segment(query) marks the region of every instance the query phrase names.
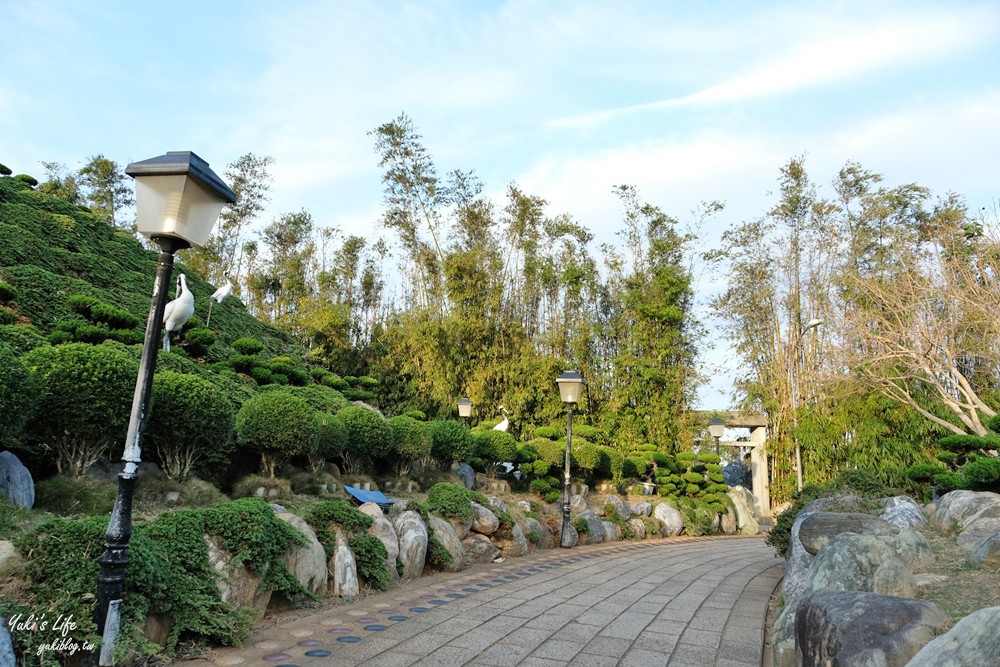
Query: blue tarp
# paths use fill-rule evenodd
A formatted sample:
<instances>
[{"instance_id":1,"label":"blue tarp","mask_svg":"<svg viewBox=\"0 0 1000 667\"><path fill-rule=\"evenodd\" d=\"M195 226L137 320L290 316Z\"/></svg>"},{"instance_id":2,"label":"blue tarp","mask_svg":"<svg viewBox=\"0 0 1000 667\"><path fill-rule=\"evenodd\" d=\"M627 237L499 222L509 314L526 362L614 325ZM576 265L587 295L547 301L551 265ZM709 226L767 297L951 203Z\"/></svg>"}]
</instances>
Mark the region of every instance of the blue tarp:
<instances>
[{"instance_id":1,"label":"blue tarp","mask_svg":"<svg viewBox=\"0 0 1000 667\"><path fill-rule=\"evenodd\" d=\"M388 509L395 501L389 499L380 491L366 491L350 486L345 486L346 492L360 504L367 502L371 502L377 504L383 509Z\"/></svg>"}]
</instances>

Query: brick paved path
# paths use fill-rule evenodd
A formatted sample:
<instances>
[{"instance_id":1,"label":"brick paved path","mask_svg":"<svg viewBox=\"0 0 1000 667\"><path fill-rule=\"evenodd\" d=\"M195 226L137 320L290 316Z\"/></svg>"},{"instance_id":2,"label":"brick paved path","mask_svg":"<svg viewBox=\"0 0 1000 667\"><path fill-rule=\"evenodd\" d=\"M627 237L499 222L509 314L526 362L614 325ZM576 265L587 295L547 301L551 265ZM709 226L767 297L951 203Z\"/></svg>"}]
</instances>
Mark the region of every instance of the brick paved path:
<instances>
[{"instance_id":1,"label":"brick paved path","mask_svg":"<svg viewBox=\"0 0 1000 667\"><path fill-rule=\"evenodd\" d=\"M784 564L759 537L710 537L615 543L547 551L493 565L421 578L388 592L321 610L298 610L276 616L269 625L260 627L241 649L216 649L209 660L177 662L178 667L203 667L238 664L259 667L310 665L385 667L424 666L581 666L758 667L762 663L763 626L767 602L783 573Z\"/></svg>"}]
</instances>

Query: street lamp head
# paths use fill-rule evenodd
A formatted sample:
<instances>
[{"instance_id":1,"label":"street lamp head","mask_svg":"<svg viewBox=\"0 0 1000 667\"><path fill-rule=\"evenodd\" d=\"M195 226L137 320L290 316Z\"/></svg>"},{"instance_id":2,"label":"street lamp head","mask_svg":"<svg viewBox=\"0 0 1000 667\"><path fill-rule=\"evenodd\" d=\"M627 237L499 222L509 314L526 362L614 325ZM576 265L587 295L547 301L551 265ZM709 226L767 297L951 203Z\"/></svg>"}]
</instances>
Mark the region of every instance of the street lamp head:
<instances>
[{"instance_id":1,"label":"street lamp head","mask_svg":"<svg viewBox=\"0 0 1000 667\"><path fill-rule=\"evenodd\" d=\"M824 324L823 320L819 318L813 318L808 321L803 329L803 332L807 331L810 329Z\"/></svg>"},{"instance_id":2,"label":"street lamp head","mask_svg":"<svg viewBox=\"0 0 1000 667\"><path fill-rule=\"evenodd\" d=\"M716 439L721 438L725 430L726 422L722 419L717 417L711 419L708 423L708 429L711 436Z\"/></svg>"},{"instance_id":3,"label":"street lamp head","mask_svg":"<svg viewBox=\"0 0 1000 667\"><path fill-rule=\"evenodd\" d=\"M471 416L472 403L470 399L466 397L460 398L457 403L459 416L463 418L467 418Z\"/></svg>"},{"instance_id":4,"label":"street lamp head","mask_svg":"<svg viewBox=\"0 0 1000 667\"><path fill-rule=\"evenodd\" d=\"M213 226L226 203L235 203L236 195L209 166L202 158L189 151L173 151L160 156L129 164L124 171L135 179L136 189L137 227L139 232L151 238L170 237L178 240L182 247L201 246L207 241Z\"/></svg>"},{"instance_id":5,"label":"street lamp head","mask_svg":"<svg viewBox=\"0 0 1000 667\"><path fill-rule=\"evenodd\" d=\"M583 386L586 384L581 375L575 371L566 371L559 376L556 381L558 385L562 401L568 404L575 404L579 403L582 393Z\"/></svg>"}]
</instances>

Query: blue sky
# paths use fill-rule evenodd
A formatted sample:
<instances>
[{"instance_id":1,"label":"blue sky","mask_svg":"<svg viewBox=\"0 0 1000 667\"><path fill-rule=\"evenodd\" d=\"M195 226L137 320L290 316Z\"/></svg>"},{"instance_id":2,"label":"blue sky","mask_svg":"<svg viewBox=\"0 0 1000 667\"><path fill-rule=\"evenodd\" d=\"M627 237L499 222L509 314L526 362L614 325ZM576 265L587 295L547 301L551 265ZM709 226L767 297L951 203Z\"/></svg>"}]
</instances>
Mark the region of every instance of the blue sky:
<instances>
[{"instance_id":1,"label":"blue sky","mask_svg":"<svg viewBox=\"0 0 1000 667\"><path fill-rule=\"evenodd\" d=\"M595 232L598 241L614 241L621 214L611 186L633 183L645 200L684 221L703 200L723 200L727 209L703 230L702 247L711 247L725 227L766 212L781 164L801 154L814 181L825 185L848 159L886 176L887 185L916 181L939 194L962 193L971 208L991 207L1000 193L1000 6L993 0L961 2L880 1L810 2L525 1L349 2L294 0L285 2L0 0L0 161L18 172L44 177L41 160L77 167L98 152L123 163L176 150L194 150L219 171L247 151L275 157L273 198L266 219L305 207L319 225L339 227L344 233L377 234L382 185L369 131L404 112L411 117L441 172L474 169L498 200L510 181L550 202L550 214L568 213ZM733 364L722 345L706 357L714 381L702 392L701 407L725 408ZM702 300L719 287L718 277L702 276L698 292Z\"/></svg>"}]
</instances>

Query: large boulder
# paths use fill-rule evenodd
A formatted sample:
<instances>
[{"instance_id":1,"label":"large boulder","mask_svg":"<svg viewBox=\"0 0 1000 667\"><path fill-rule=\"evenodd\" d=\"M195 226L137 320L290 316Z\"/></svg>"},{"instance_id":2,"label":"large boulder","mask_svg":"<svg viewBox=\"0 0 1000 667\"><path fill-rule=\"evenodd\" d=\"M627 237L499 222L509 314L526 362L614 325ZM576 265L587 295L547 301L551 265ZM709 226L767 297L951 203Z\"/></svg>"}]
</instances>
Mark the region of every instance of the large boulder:
<instances>
[{"instance_id":1,"label":"large boulder","mask_svg":"<svg viewBox=\"0 0 1000 667\"><path fill-rule=\"evenodd\" d=\"M496 496L489 496L488 499L492 507L498 510L506 512L507 510L506 505L502 499Z\"/></svg>"},{"instance_id":2,"label":"large boulder","mask_svg":"<svg viewBox=\"0 0 1000 667\"><path fill-rule=\"evenodd\" d=\"M536 519L528 516L525 520L525 535L532 543L531 534L537 535L537 539L533 542L536 548L541 549L548 549L553 547L553 538L546 526Z\"/></svg>"},{"instance_id":3,"label":"large boulder","mask_svg":"<svg viewBox=\"0 0 1000 667\"><path fill-rule=\"evenodd\" d=\"M903 570L909 571L887 544L875 536L850 533L839 534L815 557L806 580L805 591L813 591L823 589L871 592L877 585L880 593L908 597L916 592L915 582L901 580L894 583L892 579L886 580L884 575L889 574L890 570L882 569L883 576L878 576L880 568L888 568L892 560L899 564L890 571L893 577Z\"/></svg>"},{"instance_id":4,"label":"large boulder","mask_svg":"<svg viewBox=\"0 0 1000 667\"><path fill-rule=\"evenodd\" d=\"M610 521L601 521L604 531L604 540L607 542L614 542L621 541L622 537L622 533L618 524Z\"/></svg>"},{"instance_id":5,"label":"large boulder","mask_svg":"<svg viewBox=\"0 0 1000 667\"><path fill-rule=\"evenodd\" d=\"M474 489L476 484L476 475L474 469L466 463L462 463L454 469L454 473L460 480L467 489Z\"/></svg>"},{"instance_id":6,"label":"large boulder","mask_svg":"<svg viewBox=\"0 0 1000 667\"><path fill-rule=\"evenodd\" d=\"M970 562L975 566L982 569L996 570L1000 570L1000 532L990 537L978 545L970 557Z\"/></svg>"},{"instance_id":7,"label":"large boulder","mask_svg":"<svg viewBox=\"0 0 1000 667\"><path fill-rule=\"evenodd\" d=\"M730 507L727 507L725 512L720 515L720 526L719 528L724 535L734 535L737 531L737 517L734 509Z\"/></svg>"},{"instance_id":8,"label":"large boulder","mask_svg":"<svg viewBox=\"0 0 1000 667\"><path fill-rule=\"evenodd\" d=\"M15 667L16 663L15 654L13 646L12 638L8 629L6 619L0 615L0 667Z\"/></svg>"},{"instance_id":9,"label":"large boulder","mask_svg":"<svg viewBox=\"0 0 1000 667\"><path fill-rule=\"evenodd\" d=\"M471 533L461 542L463 553L463 561L466 565L483 564L493 562L497 557L501 556L501 551L493 544L488 536L476 533Z\"/></svg>"},{"instance_id":10,"label":"large boulder","mask_svg":"<svg viewBox=\"0 0 1000 667\"><path fill-rule=\"evenodd\" d=\"M880 502L887 509L878 517L903 529L911 529L927 524L927 519L921 507L912 499L907 496L896 496L888 498L883 498Z\"/></svg>"},{"instance_id":11,"label":"large boulder","mask_svg":"<svg viewBox=\"0 0 1000 667\"><path fill-rule=\"evenodd\" d=\"M587 524L587 529L585 533L580 535L580 542L584 544L598 544L605 541L605 532L603 523L593 510L589 509L578 514L573 523L578 523L581 519Z\"/></svg>"},{"instance_id":12,"label":"large boulder","mask_svg":"<svg viewBox=\"0 0 1000 667\"><path fill-rule=\"evenodd\" d=\"M445 571L460 571L464 567L462 543L451 523L431 514L429 518L429 526L432 530L434 537L448 552L451 556L451 563L444 567Z\"/></svg>"},{"instance_id":13,"label":"large boulder","mask_svg":"<svg viewBox=\"0 0 1000 667\"><path fill-rule=\"evenodd\" d=\"M734 461L724 466L722 472L724 478L724 482L731 487L735 487L740 486L744 488L750 488L752 485L751 471L746 465L739 461Z\"/></svg>"},{"instance_id":14,"label":"large boulder","mask_svg":"<svg viewBox=\"0 0 1000 667\"><path fill-rule=\"evenodd\" d=\"M572 513L577 514L587 511L589 507L587 504L586 499L581 495L572 495L570 498L570 508Z\"/></svg>"},{"instance_id":15,"label":"large boulder","mask_svg":"<svg viewBox=\"0 0 1000 667\"><path fill-rule=\"evenodd\" d=\"M742 486L733 486L727 493L728 497L732 500L736 515L736 529L738 534L745 535L757 535L760 531L759 524L754 516L753 509L753 496L751 492Z\"/></svg>"},{"instance_id":16,"label":"large boulder","mask_svg":"<svg viewBox=\"0 0 1000 667\"><path fill-rule=\"evenodd\" d=\"M981 518L1000 517L1000 494L988 492L978 492L963 490L955 490L946 494L939 500L936 510L930 519L933 525L944 530L960 532L977 519Z\"/></svg>"},{"instance_id":17,"label":"large boulder","mask_svg":"<svg viewBox=\"0 0 1000 667\"><path fill-rule=\"evenodd\" d=\"M5 496L10 502L16 506L32 509L35 499L35 491L32 476L28 470L12 452L4 451L0 453L0 496Z\"/></svg>"},{"instance_id":18,"label":"large boulder","mask_svg":"<svg viewBox=\"0 0 1000 667\"><path fill-rule=\"evenodd\" d=\"M911 570L921 568L931 564L935 561L935 556L930 543L924 535L918 531L905 529L894 535L888 535L878 536L878 539L890 547L898 558Z\"/></svg>"},{"instance_id":19,"label":"large boulder","mask_svg":"<svg viewBox=\"0 0 1000 667\"><path fill-rule=\"evenodd\" d=\"M398 551L400 560L403 566L402 579L406 580L419 578L423 571L426 557L428 536L426 527L417 512L410 510L403 512L395 518L393 525L398 536Z\"/></svg>"},{"instance_id":20,"label":"large boulder","mask_svg":"<svg viewBox=\"0 0 1000 667\"><path fill-rule=\"evenodd\" d=\"M399 539L391 522L387 519L379 506L373 503L364 503L358 509L373 519L373 523L368 530L368 534L378 538L386 548L387 556L385 563L387 571L394 582L399 582L399 575L396 564L399 553Z\"/></svg>"},{"instance_id":21,"label":"large boulder","mask_svg":"<svg viewBox=\"0 0 1000 667\"><path fill-rule=\"evenodd\" d=\"M473 513L471 527L471 531L488 536L493 534L499 529L499 519L496 514L489 509L475 502L472 502Z\"/></svg>"},{"instance_id":22,"label":"large boulder","mask_svg":"<svg viewBox=\"0 0 1000 667\"><path fill-rule=\"evenodd\" d=\"M831 540L838 535L844 533L851 533L873 535L896 535L900 529L892 524L868 514L849 512L812 512L807 515L800 526L799 533L799 539L807 551L814 556Z\"/></svg>"},{"instance_id":23,"label":"large boulder","mask_svg":"<svg viewBox=\"0 0 1000 667\"><path fill-rule=\"evenodd\" d=\"M350 599L356 598L360 592L360 587L357 572L356 561L353 554L348 545L348 539L339 529L336 534L336 546L328 566L333 575L332 595Z\"/></svg>"},{"instance_id":24,"label":"large boulder","mask_svg":"<svg viewBox=\"0 0 1000 667\"><path fill-rule=\"evenodd\" d=\"M234 564L232 555L221 547L214 536L205 536L208 549L209 566L216 572L215 583L220 593L221 600L236 608L247 607L264 612L267 608L272 595L272 589L260 589L263 577L241 564Z\"/></svg>"},{"instance_id":25,"label":"large boulder","mask_svg":"<svg viewBox=\"0 0 1000 667\"><path fill-rule=\"evenodd\" d=\"M1000 624L1000 607L992 607L976 611L962 619L946 633L930 641L907 663L905 667L983 667L987 665L1000 665L1000 636L997 632L997 628Z\"/></svg>"},{"instance_id":26,"label":"large boulder","mask_svg":"<svg viewBox=\"0 0 1000 667\"><path fill-rule=\"evenodd\" d=\"M820 590L809 595L801 601L796 612L795 637L797 660L804 665L854 665L902 667L926 644L949 624L950 618L937 606L925 601L865 593Z\"/></svg>"},{"instance_id":27,"label":"large boulder","mask_svg":"<svg viewBox=\"0 0 1000 667\"><path fill-rule=\"evenodd\" d=\"M628 526L630 527L635 535L636 539L645 539L646 535L646 529L644 521L640 518L634 517L627 521Z\"/></svg>"},{"instance_id":28,"label":"large boulder","mask_svg":"<svg viewBox=\"0 0 1000 667\"><path fill-rule=\"evenodd\" d=\"M683 520L678 510L667 503L658 503L654 508L653 515L663 526L662 535L670 537L679 535L683 528Z\"/></svg>"},{"instance_id":29,"label":"large boulder","mask_svg":"<svg viewBox=\"0 0 1000 667\"><path fill-rule=\"evenodd\" d=\"M640 517L647 517L651 516L653 508L652 504L648 502L640 502L638 503L630 504L630 509L633 516Z\"/></svg>"},{"instance_id":30,"label":"large boulder","mask_svg":"<svg viewBox=\"0 0 1000 667\"><path fill-rule=\"evenodd\" d=\"M303 546L295 545L284 555L284 563L289 572L310 592L319 595L326 594L328 575L327 555L323 547L318 540L313 529L302 518L290 513L277 513L276 517L288 523L302 534L309 544Z\"/></svg>"},{"instance_id":31,"label":"large boulder","mask_svg":"<svg viewBox=\"0 0 1000 667\"><path fill-rule=\"evenodd\" d=\"M627 502L619 496L615 494L608 494L605 498L605 507L610 504L623 519L627 519L631 518L632 514L631 508Z\"/></svg>"},{"instance_id":32,"label":"large boulder","mask_svg":"<svg viewBox=\"0 0 1000 667\"><path fill-rule=\"evenodd\" d=\"M1000 532L1000 517L981 517L968 524L958 537L957 541L957 545L964 550L968 552L973 552L981 544L989 538Z\"/></svg>"},{"instance_id":33,"label":"large boulder","mask_svg":"<svg viewBox=\"0 0 1000 667\"><path fill-rule=\"evenodd\" d=\"M499 548L505 558L526 556L529 552L529 547L528 542L520 525L515 524L508 529L503 529L499 530L492 536L492 540L495 546Z\"/></svg>"}]
</instances>

